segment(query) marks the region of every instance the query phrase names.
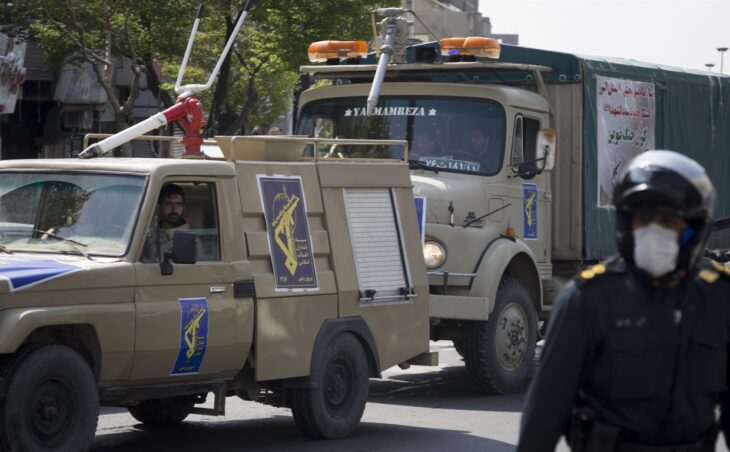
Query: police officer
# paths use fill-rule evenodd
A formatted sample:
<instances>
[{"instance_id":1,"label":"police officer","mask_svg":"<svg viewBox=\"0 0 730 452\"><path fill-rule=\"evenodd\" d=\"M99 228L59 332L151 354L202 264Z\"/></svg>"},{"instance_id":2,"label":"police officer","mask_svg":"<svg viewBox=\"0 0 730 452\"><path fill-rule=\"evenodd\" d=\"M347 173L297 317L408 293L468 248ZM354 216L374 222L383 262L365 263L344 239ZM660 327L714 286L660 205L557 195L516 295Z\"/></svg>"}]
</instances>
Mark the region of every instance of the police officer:
<instances>
[{"instance_id":1,"label":"police officer","mask_svg":"<svg viewBox=\"0 0 730 452\"><path fill-rule=\"evenodd\" d=\"M715 191L703 168L693 160L672 151L646 151L629 163L614 191L618 255L583 272L561 290L552 311L541 365L528 391L521 427L518 452L552 451L563 433L574 451L670 452L713 451L717 436L716 407L720 405L722 431L730 437L726 395L728 383L726 371L730 317L730 270L701 256L711 227Z\"/></svg>"}]
</instances>

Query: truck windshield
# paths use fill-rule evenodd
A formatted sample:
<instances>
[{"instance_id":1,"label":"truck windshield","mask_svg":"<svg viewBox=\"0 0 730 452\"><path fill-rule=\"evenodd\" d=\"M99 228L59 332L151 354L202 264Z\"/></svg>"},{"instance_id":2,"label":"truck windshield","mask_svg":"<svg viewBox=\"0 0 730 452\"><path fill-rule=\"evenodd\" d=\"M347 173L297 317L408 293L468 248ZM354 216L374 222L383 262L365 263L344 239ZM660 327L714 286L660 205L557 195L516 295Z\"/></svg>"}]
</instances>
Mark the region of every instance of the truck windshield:
<instances>
[{"instance_id":1,"label":"truck windshield","mask_svg":"<svg viewBox=\"0 0 730 452\"><path fill-rule=\"evenodd\" d=\"M19 250L49 252L94 254L118 256L126 252L136 221L137 214L145 184L145 178L141 176L61 172L33 172L7 171L0 173L0 244L7 250Z\"/></svg>"},{"instance_id":2,"label":"truck windshield","mask_svg":"<svg viewBox=\"0 0 730 452\"><path fill-rule=\"evenodd\" d=\"M501 169L505 137L505 112L499 103L487 100L417 96L400 97L382 96L373 116L366 115L366 98L338 98L311 102L302 108L297 130L298 134L321 138L408 139L410 152L409 158L425 166L440 170L483 175L494 175ZM319 149L320 156L403 158L403 149L396 146L381 146L375 149L337 145L337 149Z\"/></svg>"}]
</instances>

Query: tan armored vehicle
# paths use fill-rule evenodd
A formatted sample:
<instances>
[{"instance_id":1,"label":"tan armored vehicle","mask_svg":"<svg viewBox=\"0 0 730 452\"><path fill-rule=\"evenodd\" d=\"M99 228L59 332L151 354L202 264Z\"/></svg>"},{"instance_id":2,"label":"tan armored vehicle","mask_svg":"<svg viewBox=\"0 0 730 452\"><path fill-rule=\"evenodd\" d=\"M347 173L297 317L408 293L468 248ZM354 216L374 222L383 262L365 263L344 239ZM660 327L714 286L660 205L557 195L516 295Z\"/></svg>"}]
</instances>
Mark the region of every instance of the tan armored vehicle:
<instances>
[{"instance_id":1,"label":"tan armored vehicle","mask_svg":"<svg viewBox=\"0 0 730 452\"><path fill-rule=\"evenodd\" d=\"M140 423L178 424L190 413L222 415L228 395L291 408L297 425L307 436L333 438L349 434L357 425L365 408L369 377L378 377L382 370L428 352L428 289L408 168L405 162L299 158L311 139L229 138L220 139L226 160L123 159L2 161L0 165L0 344L3 401L0 407L0 440L3 450L86 450L93 440L99 404L125 406ZM211 391L215 397L214 409L197 408Z\"/></svg>"}]
</instances>

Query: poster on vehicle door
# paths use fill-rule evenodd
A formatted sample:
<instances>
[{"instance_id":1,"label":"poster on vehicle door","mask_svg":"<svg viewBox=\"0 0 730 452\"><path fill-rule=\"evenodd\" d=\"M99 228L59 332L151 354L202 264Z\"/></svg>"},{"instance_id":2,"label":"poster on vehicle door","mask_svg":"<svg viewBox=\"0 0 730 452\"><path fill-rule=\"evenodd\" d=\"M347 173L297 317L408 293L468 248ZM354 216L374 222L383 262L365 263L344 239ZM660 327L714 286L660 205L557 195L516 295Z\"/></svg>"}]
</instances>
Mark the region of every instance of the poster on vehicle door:
<instances>
[{"instance_id":1,"label":"poster on vehicle door","mask_svg":"<svg viewBox=\"0 0 730 452\"><path fill-rule=\"evenodd\" d=\"M275 282L275 291L300 290L318 290L318 286L312 244L308 222L302 180L300 176L271 176L257 175L262 206L264 213Z\"/></svg>"},{"instance_id":2,"label":"poster on vehicle door","mask_svg":"<svg viewBox=\"0 0 730 452\"><path fill-rule=\"evenodd\" d=\"M205 355L208 343L208 303L206 298L182 298L178 300L180 309L180 332L179 353L171 371L171 375L186 375L198 373Z\"/></svg>"},{"instance_id":3,"label":"poster on vehicle door","mask_svg":"<svg viewBox=\"0 0 730 452\"><path fill-rule=\"evenodd\" d=\"M597 151L598 163L597 168L598 196L597 207L608 208L612 207L613 188L624 167L636 156L646 150L655 148L655 85L651 83L599 76L597 80Z\"/></svg>"}]
</instances>

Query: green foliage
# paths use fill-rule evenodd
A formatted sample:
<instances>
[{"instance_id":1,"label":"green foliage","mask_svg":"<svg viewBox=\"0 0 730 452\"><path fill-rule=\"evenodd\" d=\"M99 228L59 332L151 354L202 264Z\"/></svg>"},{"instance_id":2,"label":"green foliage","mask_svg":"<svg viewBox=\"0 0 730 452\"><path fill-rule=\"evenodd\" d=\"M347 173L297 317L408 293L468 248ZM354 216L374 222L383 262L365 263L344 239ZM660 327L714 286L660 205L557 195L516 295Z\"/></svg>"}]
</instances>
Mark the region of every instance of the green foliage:
<instances>
[{"instance_id":1,"label":"green foliage","mask_svg":"<svg viewBox=\"0 0 730 452\"><path fill-rule=\"evenodd\" d=\"M24 34L42 47L50 61L59 65L69 55L80 54L82 45L101 55L108 45L113 56L151 55L155 58L165 59L178 56L184 50L188 29L196 10L198 0L166 0L162 2L150 0L26 0L14 3L13 7L1 9L0 17L9 33Z\"/></svg>"},{"instance_id":2,"label":"green foliage","mask_svg":"<svg viewBox=\"0 0 730 452\"><path fill-rule=\"evenodd\" d=\"M260 28L265 38L278 50L278 55L295 71L301 65L307 63L307 47L312 42L331 39L342 40L370 40L372 36L370 17L370 12L378 7L396 6L401 2L392 0L322 0L312 1L290 0L263 0L258 2L253 15L258 24L266 24Z\"/></svg>"},{"instance_id":3,"label":"green foliage","mask_svg":"<svg viewBox=\"0 0 730 452\"><path fill-rule=\"evenodd\" d=\"M370 11L378 7L396 6L401 2L392 0L254 0L252 9L234 46L226 92L217 108L236 131L240 129L250 130L255 124L267 127L288 109L299 80L298 66L307 63L307 47L311 42L329 39L371 39ZM199 0L24 0L15 2L13 8L0 8L0 22L4 30L24 33L41 45L50 61L58 66L65 61L78 62L119 57L131 58L138 63L153 63L163 65L162 87L174 97L173 88ZM227 33L246 0L209 0L183 83L205 83L225 44ZM213 103L213 91L199 95L207 111Z\"/></svg>"},{"instance_id":4,"label":"green foliage","mask_svg":"<svg viewBox=\"0 0 730 452\"><path fill-rule=\"evenodd\" d=\"M368 0L321 0L304 2L300 0L256 0L247 24L238 39L231 71L232 75L223 110L226 116L245 115L244 130L250 130L256 125L266 128L289 107L292 97L292 92L298 88L300 65L308 64L307 49L311 42L330 39L348 40L353 39L369 40L371 36L370 11L381 6L396 6L400 2L393 0L380 1ZM247 85L250 79L254 79L253 90Z\"/></svg>"}]
</instances>

